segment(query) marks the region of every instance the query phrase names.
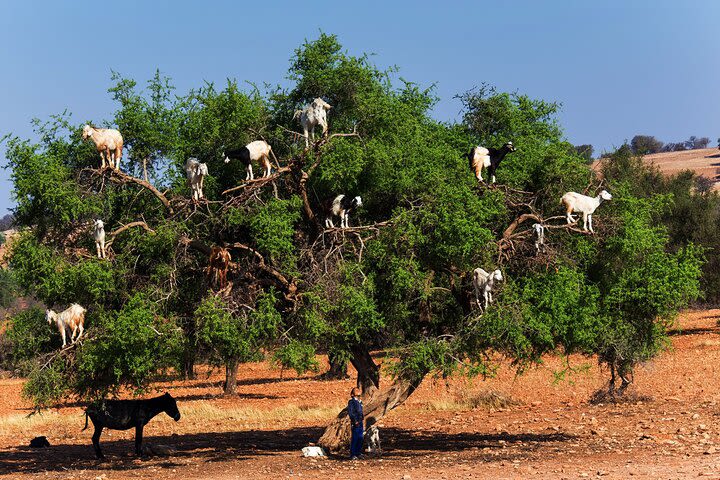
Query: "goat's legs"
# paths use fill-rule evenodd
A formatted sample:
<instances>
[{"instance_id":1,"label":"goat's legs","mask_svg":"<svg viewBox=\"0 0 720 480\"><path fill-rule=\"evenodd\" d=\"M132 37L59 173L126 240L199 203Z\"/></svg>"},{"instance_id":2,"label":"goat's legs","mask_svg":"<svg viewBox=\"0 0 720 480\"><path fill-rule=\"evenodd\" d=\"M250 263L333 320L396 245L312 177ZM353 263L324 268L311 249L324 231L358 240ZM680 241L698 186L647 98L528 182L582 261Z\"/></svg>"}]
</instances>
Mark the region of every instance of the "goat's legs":
<instances>
[{"instance_id":1,"label":"goat's legs","mask_svg":"<svg viewBox=\"0 0 720 480\"><path fill-rule=\"evenodd\" d=\"M103 459L105 458L101 451L100 446L99 440L104 426L98 425L94 425L95 429L94 433L92 437L92 441L95 452L98 459Z\"/></svg>"},{"instance_id":2,"label":"goat's legs","mask_svg":"<svg viewBox=\"0 0 720 480\"><path fill-rule=\"evenodd\" d=\"M591 233L594 233L592 222L592 214L590 214L589 213L588 218L589 229Z\"/></svg>"},{"instance_id":3,"label":"goat's legs","mask_svg":"<svg viewBox=\"0 0 720 480\"><path fill-rule=\"evenodd\" d=\"M62 342L62 347L65 347L66 345L66 337L65 326L63 325L60 330L61 335L63 343Z\"/></svg>"},{"instance_id":4,"label":"goat's legs","mask_svg":"<svg viewBox=\"0 0 720 480\"><path fill-rule=\"evenodd\" d=\"M253 168L252 170L252 165L253 164L249 163L248 164L246 167L246 181L248 180L252 180L254 179Z\"/></svg>"},{"instance_id":5,"label":"goat's legs","mask_svg":"<svg viewBox=\"0 0 720 480\"><path fill-rule=\"evenodd\" d=\"M586 231L588 231L588 214L584 213L583 214L583 229Z\"/></svg>"},{"instance_id":6,"label":"goat's legs","mask_svg":"<svg viewBox=\"0 0 720 480\"><path fill-rule=\"evenodd\" d=\"M567 223L570 224L575 223L576 221L576 220L572 215L572 210L570 209L566 211L566 215Z\"/></svg>"},{"instance_id":7,"label":"goat's legs","mask_svg":"<svg viewBox=\"0 0 720 480\"><path fill-rule=\"evenodd\" d=\"M480 300L480 292L476 285L474 285L474 289L475 299L477 305L480 310L482 310L482 306Z\"/></svg>"}]
</instances>

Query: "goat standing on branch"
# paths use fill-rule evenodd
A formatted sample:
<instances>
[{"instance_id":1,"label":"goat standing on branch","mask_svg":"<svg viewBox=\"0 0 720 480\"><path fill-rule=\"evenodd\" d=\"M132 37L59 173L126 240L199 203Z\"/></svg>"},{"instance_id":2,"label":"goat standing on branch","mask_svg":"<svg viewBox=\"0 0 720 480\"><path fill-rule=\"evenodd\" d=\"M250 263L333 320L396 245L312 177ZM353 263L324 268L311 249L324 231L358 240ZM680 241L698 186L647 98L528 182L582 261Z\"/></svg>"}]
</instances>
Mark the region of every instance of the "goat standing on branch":
<instances>
[{"instance_id":1,"label":"goat standing on branch","mask_svg":"<svg viewBox=\"0 0 720 480\"><path fill-rule=\"evenodd\" d=\"M592 215L594 212L603 201L612 199L612 195L603 189L597 197L591 197L574 192L567 192L561 199L561 203L565 205L566 209L566 218L568 224L575 223L575 219L571 214L574 212L580 212L583 214L584 230L594 233L592 225Z\"/></svg>"},{"instance_id":2,"label":"goat standing on branch","mask_svg":"<svg viewBox=\"0 0 720 480\"><path fill-rule=\"evenodd\" d=\"M206 269L206 273L210 279L215 288L224 289L227 285L227 273L231 260L231 256L228 250L224 248L216 246L213 246L210 253L208 266Z\"/></svg>"},{"instance_id":3,"label":"goat standing on branch","mask_svg":"<svg viewBox=\"0 0 720 480\"><path fill-rule=\"evenodd\" d=\"M49 324L55 321L63 341L62 347L66 347L66 330L71 330L71 343L73 343L82 336L84 329L84 322L86 309L77 304L73 304L59 314L50 309L46 310L46 318ZM76 334L79 330L79 332L76 339Z\"/></svg>"},{"instance_id":4,"label":"goat standing on branch","mask_svg":"<svg viewBox=\"0 0 720 480\"><path fill-rule=\"evenodd\" d=\"M322 129L322 136L327 135L328 127L327 112L333 107L321 98L315 98L313 102L302 109L294 112L293 119L299 119L301 125L303 129L305 139L306 147L309 147L309 137L314 143L314 130L315 126L320 125Z\"/></svg>"},{"instance_id":5,"label":"goat standing on branch","mask_svg":"<svg viewBox=\"0 0 720 480\"><path fill-rule=\"evenodd\" d=\"M327 200L323 206L323 209L325 213L325 228L334 228L333 217L340 217L340 228L349 228L348 218L350 213L355 211L358 207L362 206L362 200L360 196L357 196L351 199L342 194L331 200Z\"/></svg>"},{"instance_id":6,"label":"goat standing on branch","mask_svg":"<svg viewBox=\"0 0 720 480\"><path fill-rule=\"evenodd\" d=\"M106 236L104 228L104 224L102 220L96 219L94 223L94 238L95 240L98 258L102 259L106 258L106 249L105 238Z\"/></svg>"},{"instance_id":7,"label":"goat standing on branch","mask_svg":"<svg viewBox=\"0 0 720 480\"><path fill-rule=\"evenodd\" d=\"M532 227L533 231L535 235L535 248L537 253L545 252L546 249L545 244L545 227L540 223L535 223Z\"/></svg>"},{"instance_id":8,"label":"goat standing on branch","mask_svg":"<svg viewBox=\"0 0 720 480\"><path fill-rule=\"evenodd\" d=\"M239 149L228 151L224 153L224 161L226 164L233 160L238 160L246 166L246 176L245 180L254 180L254 176L252 166L252 161L259 162L263 169L263 176L268 178L271 174L271 164L269 156L272 149L269 144L262 140L256 140Z\"/></svg>"},{"instance_id":9,"label":"goat standing on branch","mask_svg":"<svg viewBox=\"0 0 720 480\"><path fill-rule=\"evenodd\" d=\"M197 158L190 157L186 162L185 168L187 179L191 189L193 201L197 201L204 198L203 186L204 184L204 179L208 174L208 169L207 164L199 162Z\"/></svg>"},{"instance_id":10,"label":"goat standing on branch","mask_svg":"<svg viewBox=\"0 0 720 480\"><path fill-rule=\"evenodd\" d=\"M123 138L119 131L115 129L109 129L97 128L86 124L83 128L82 135L83 140L91 138L95 144L98 152L100 153L102 161L102 169L106 168L106 160L110 167L119 170L120 163L122 156Z\"/></svg>"},{"instance_id":11,"label":"goat standing on branch","mask_svg":"<svg viewBox=\"0 0 720 480\"><path fill-rule=\"evenodd\" d=\"M482 173L483 168L487 168L492 183L496 182L495 173L501 162L507 154L516 151L515 147L513 146L512 142L508 142L502 147L498 149L479 146L473 148L468 155L469 165L474 172L478 181L483 182Z\"/></svg>"},{"instance_id":12,"label":"goat standing on branch","mask_svg":"<svg viewBox=\"0 0 720 480\"><path fill-rule=\"evenodd\" d=\"M473 273L473 283L476 301L477 304L481 311L486 310L492 301L492 292L495 287L496 282L503 281L503 277L501 272L499 269L489 273L481 268L476 268ZM482 306L480 300L480 295L482 292L484 303Z\"/></svg>"}]
</instances>

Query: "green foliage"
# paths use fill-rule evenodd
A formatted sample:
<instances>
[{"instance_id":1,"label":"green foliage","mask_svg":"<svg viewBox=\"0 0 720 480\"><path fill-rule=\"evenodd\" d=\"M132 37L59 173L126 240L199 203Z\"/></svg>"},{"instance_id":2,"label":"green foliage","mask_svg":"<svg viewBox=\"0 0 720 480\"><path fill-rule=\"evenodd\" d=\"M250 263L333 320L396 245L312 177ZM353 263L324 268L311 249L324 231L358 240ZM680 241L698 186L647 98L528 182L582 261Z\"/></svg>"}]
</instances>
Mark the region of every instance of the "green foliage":
<instances>
[{"instance_id":1,"label":"green foliage","mask_svg":"<svg viewBox=\"0 0 720 480\"><path fill-rule=\"evenodd\" d=\"M16 297L18 292L18 287L16 281L12 272L8 269L0 268L0 308L7 308L12 304Z\"/></svg>"},{"instance_id":2,"label":"green foliage","mask_svg":"<svg viewBox=\"0 0 720 480\"><path fill-rule=\"evenodd\" d=\"M142 293L137 293L115 314L100 312L94 318L92 337L84 341L77 354L77 371L70 388L80 397L99 398L109 393L116 394L122 386L137 392L143 392L148 384L161 370L177 366L179 342L178 331L171 321L158 317L155 304Z\"/></svg>"},{"instance_id":3,"label":"green foliage","mask_svg":"<svg viewBox=\"0 0 720 480\"><path fill-rule=\"evenodd\" d=\"M315 357L315 349L311 344L294 339L291 339L288 343L282 346L275 351L272 358L275 363L284 369L293 368L299 376L309 371L314 372L318 370L319 364Z\"/></svg>"},{"instance_id":4,"label":"green foliage","mask_svg":"<svg viewBox=\"0 0 720 480\"><path fill-rule=\"evenodd\" d=\"M208 354L208 359L217 365L235 365L239 362L256 361L262 359L262 349L272 344L276 339L282 319L275 307L276 299L274 292L270 291L258 298L257 307L252 313L236 316L231 312L226 302L220 297L210 295L201 302L194 315L197 326L197 335L199 344Z\"/></svg>"},{"instance_id":5,"label":"green foliage","mask_svg":"<svg viewBox=\"0 0 720 480\"><path fill-rule=\"evenodd\" d=\"M23 375L29 373L33 366L32 361L39 356L61 347L61 341L55 324L49 325L45 318L45 312L36 306L26 310L19 312L11 318L6 334L10 351L7 368L12 370L16 370Z\"/></svg>"},{"instance_id":6,"label":"green foliage","mask_svg":"<svg viewBox=\"0 0 720 480\"><path fill-rule=\"evenodd\" d=\"M249 222L249 230L256 243L258 250L267 256L280 266L292 271L296 258L296 249L293 243L295 228L301 217L301 208L302 202L299 197L294 196L287 200L271 199L267 204L257 209L252 216Z\"/></svg>"},{"instance_id":7,"label":"green foliage","mask_svg":"<svg viewBox=\"0 0 720 480\"><path fill-rule=\"evenodd\" d=\"M247 324L243 323L243 319L235 318L227 308L221 298L214 296L209 296L203 301L195 312L195 318L198 325L198 340L211 351L210 359L223 364L230 361L248 361L252 359L257 359L257 351L254 347L252 339L247 336Z\"/></svg>"}]
</instances>

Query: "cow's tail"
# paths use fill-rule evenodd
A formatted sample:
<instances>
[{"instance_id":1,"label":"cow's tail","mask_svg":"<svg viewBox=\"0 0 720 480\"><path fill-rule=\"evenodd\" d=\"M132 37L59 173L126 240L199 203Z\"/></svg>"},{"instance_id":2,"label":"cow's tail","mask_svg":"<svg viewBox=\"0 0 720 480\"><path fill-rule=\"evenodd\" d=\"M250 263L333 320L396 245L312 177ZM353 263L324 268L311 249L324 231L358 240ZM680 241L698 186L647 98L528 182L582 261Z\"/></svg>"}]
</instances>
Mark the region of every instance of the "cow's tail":
<instances>
[{"instance_id":1,"label":"cow's tail","mask_svg":"<svg viewBox=\"0 0 720 480\"><path fill-rule=\"evenodd\" d=\"M86 409L85 414L85 425L83 429L80 431L85 431L88 427L88 413Z\"/></svg>"}]
</instances>

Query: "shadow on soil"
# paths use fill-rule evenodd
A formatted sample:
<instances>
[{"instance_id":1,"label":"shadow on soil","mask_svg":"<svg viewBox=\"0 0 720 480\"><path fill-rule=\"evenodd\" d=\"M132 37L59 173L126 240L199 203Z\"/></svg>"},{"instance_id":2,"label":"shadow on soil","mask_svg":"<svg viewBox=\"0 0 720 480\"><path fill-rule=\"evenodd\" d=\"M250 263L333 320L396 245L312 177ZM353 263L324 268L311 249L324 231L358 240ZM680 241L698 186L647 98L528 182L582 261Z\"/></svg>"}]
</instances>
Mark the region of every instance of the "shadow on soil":
<instances>
[{"instance_id":1,"label":"shadow on soil","mask_svg":"<svg viewBox=\"0 0 720 480\"><path fill-rule=\"evenodd\" d=\"M668 331L668 336L686 336L690 335L711 334L716 334L720 332L720 328L716 327L698 327L696 328L674 329Z\"/></svg>"},{"instance_id":2,"label":"shadow on soil","mask_svg":"<svg viewBox=\"0 0 720 480\"><path fill-rule=\"evenodd\" d=\"M148 457L138 459L132 455L133 442L129 440L100 441L107 460L103 463L95 459L88 432L86 445L59 444L43 449L32 449L28 447L18 447L12 450L0 452L0 475L47 472L66 472L70 470L104 470L127 471L149 467L164 468L180 467L197 462L207 462L240 461L260 456L293 453L299 457L301 448L319 437L323 428L314 427L267 431L252 431L190 434L166 436L147 436L143 445L166 445L176 449L174 455L169 457ZM392 428L383 429L384 459L408 458L420 452L442 452L478 449L477 455L489 461L508 460L551 445L573 440L574 436L559 433L537 434L511 434L504 432L497 434L463 433L452 434L429 431L414 431ZM518 448L510 450L505 447L516 443ZM485 448L491 449L494 453L480 451ZM341 460L345 458L340 456L334 459Z\"/></svg>"}]
</instances>

